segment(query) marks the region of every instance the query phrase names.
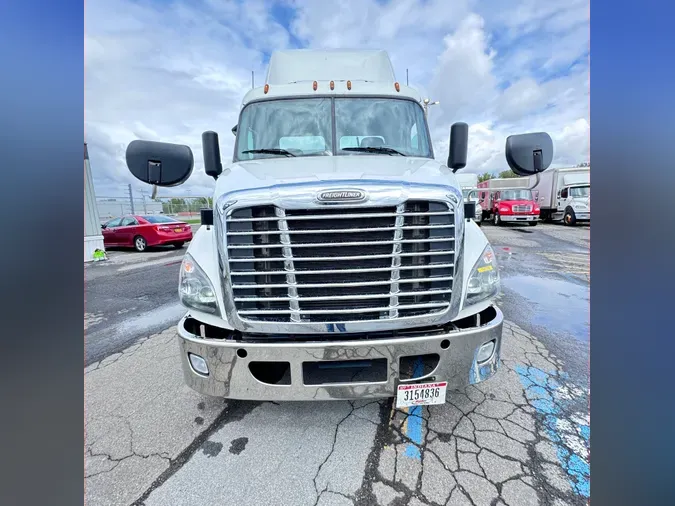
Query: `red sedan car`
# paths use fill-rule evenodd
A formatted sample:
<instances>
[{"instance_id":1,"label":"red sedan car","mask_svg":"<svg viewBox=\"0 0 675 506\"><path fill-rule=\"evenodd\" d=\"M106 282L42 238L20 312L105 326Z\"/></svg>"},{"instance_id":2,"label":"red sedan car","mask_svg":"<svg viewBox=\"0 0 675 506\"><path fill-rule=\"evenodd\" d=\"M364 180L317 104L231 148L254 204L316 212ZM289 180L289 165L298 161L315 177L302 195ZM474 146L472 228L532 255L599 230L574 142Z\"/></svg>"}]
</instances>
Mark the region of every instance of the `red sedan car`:
<instances>
[{"instance_id":1,"label":"red sedan car","mask_svg":"<svg viewBox=\"0 0 675 506\"><path fill-rule=\"evenodd\" d=\"M102 233L105 246L122 247L132 247L141 252L152 246L163 245L172 245L180 249L186 241L190 241L193 236L190 224L162 215L129 215L110 220L102 225Z\"/></svg>"}]
</instances>

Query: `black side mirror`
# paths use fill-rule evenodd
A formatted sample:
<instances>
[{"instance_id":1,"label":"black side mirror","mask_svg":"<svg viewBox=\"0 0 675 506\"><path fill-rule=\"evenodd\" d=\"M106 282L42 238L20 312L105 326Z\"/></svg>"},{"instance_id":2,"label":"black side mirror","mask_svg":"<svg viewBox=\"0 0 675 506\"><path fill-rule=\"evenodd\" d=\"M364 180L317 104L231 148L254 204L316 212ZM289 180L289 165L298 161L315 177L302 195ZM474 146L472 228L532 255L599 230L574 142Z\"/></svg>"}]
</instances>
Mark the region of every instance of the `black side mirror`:
<instances>
[{"instance_id":1,"label":"black side mirror","mask_svg":"<svg viewBox=\"0 0 675 506\"><path fill-rule=\"evenodd\" d=\"M543 171L550 166L553 156L553 143L551 137L545 132L522 134L509 136L506 141L505 152L507 162L510 168L519 176L529 176Z\"/></svg>"},{"instance_id":2,"label":"black side mirror","mask_svg":"<svg viewBox=\"0 0 675 506\"><path fill-rule=\"evenodd\" d=\"M222 167L219 148L218 133L211 131L207 131L202 134L202 140L204 164L206 174L216 179L222 172Z\"/></svg>"},{"instance_id":3,"label":"black side mirror","mask_svg":"<svg viewBox=\"0 0 675 506\"><path fill-rule=\"evenodd\" d=\"M468 150L468 124L460 122L452 124L451 128L449 144L449 153L447 166L454 172L466 166Z\"/></svg>"},{"instance_id":4,"label":"black side mirror","mask_svg":"<svg viewBox=\"0 0 675 506\"><path fill-rule=\"evenodd\" d=\"M194 164L194 159L192 151L188 146L151 141L133 140L126 149L126 162L130 171L137 179L150 184L166 187L179 185L185 182L191 175Z\"/></svg>"},{"instance_id":5,"label":"black side mirror","mask_svg":"<svg viewBox=\"0 0 675 506\"><path fill-rule=\"evenodd\" d=\"M475 219L476 213L476 207L474 201L464 202L464 212L465 218L467 221L471 219Z\"/></svg>"},{"instance_id":6,"label":"black side mirror","mask_svg":"<svg viewBox=\"0 0 675 506\"><path fill-rule=\"evenodd\" d=\"M236 136L237 135L238 125L235 125L231 130L234 136Z\"/></svg>"},{"instance_id":7,"label":"black side mirror","mask_svg":"<svg viewBox=\"0 0 675 506\"><path fill-rule=\"evenodd\" d=\"M106 228L106 224L101 224L101 229L105 229Z\"/></svg>"}]
</instances>

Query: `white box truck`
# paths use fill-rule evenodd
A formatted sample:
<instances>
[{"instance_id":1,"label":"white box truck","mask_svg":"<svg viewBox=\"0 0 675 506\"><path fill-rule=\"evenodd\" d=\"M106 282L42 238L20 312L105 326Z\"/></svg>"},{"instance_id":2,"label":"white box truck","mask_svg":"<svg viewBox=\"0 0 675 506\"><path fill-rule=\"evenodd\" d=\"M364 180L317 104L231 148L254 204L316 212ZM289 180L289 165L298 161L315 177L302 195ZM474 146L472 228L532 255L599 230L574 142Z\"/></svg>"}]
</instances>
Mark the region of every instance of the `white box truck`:
<instances>
[{"instance_id":1,"label":"white box truck","mask_svg":"<svg viewBox=\"0 0 675 506\"><path fill-rule=\"evenodd\" d=\"M533 191L538 191L538 202L540 206L540 216L545 221L562 221L566 225L574 225L578 222L590 222L590 167L574 167L572 168L551 168L539 174L539 182L533 187ZM533 185L536 180L536 176L530 177Z\"/></svg>"},{"instance_id":2,"label":"white box truck","mask_svg":"<svg viewBox=\"0 0 675 506\"><path fill-rule=\"evenodd\" d=\"M470 218L473 206L464 203L455 171L467 165L468 124L455 122L450 129L450 147L447 165L436 161L419 93L397 81L386 51L323 51L297 50L272 53L265 85L249 91L242 101L232 158L222 165L217 132L202 134L205 173L216 179L212 209L202 210L202 223L184 256L179 275L179 298L187 310L177 327L184 378L189 386L202 394L249 400L313 400L397 397L396 406L445 403L446 391L492 378L499 365L503 316L494 302L501 285L494 251L478 226ZM131 174L150 185L173 186L185 182L193 171L194 157L189 146L137 140L127 146L126 158ZM546 132L509 136L504 150L511 167L522 176L542 171L551 163L553 144Z\"/></svg>"}]
</instances>

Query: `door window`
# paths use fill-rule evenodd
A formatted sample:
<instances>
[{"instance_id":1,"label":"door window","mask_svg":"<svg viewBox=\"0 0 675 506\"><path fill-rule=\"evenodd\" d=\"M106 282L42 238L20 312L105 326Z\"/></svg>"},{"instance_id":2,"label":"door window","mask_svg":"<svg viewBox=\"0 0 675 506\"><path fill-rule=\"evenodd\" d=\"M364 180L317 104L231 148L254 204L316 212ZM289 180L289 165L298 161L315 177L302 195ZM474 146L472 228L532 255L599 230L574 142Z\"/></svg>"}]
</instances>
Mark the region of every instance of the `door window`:
<instances>
[{"instance_id":1,"label":"door window","mask_svg":"<svg viewBox=\"0 0 675 506\"><path fill-rule=\"evenodd\" d=\"M566 199L568 196L568 189L566 188L561 191L561 198Z\"/></svg>"},{"instance_id":2,"label":"door window","mask_svg":"<svg viewBox=\"0 0 675 506\"><path fill-rule=\"evenodd\" d=\"M119 227L122 220L121 218L116 218L118 219L114 219L106 223L106 228L108 228Z\"/></svg>"},{"instance_id":3,"label":"door window","mask_svg":"<svg viewBox=\"0 0 675 506\"><path fill-rule=\"evenodd\" d=\"M138 224L134 217L126 217L124 218L123 218L121 222L121 226L129 226L136 225Z\"/></svg>"}]
</instances>

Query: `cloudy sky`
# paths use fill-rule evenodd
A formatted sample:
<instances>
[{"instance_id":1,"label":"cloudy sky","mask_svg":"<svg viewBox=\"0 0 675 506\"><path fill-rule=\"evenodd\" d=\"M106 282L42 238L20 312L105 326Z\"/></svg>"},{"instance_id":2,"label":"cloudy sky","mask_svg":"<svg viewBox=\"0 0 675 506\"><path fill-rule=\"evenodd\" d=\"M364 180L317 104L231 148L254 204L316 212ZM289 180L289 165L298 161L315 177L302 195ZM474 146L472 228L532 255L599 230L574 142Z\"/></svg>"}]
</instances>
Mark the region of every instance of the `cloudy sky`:
<instances>
[{"instance_id":1,"label":"cloudy sky","mask_svg":"<svg viewBox=\"0 0 675 506\"><path fill-rule=\"evenodd\" d=\"M589 160L589 0L339 0L87 0L85 7L85 131L97 196L122 196L131 182L135 190L149 189L129 174L123 161L126 144L137 138L188 144L195 153L195 170L187 184L175 189L160 189L160 194L209 195L214 183L203 171L200 141L203 130L219 131L224 161L231 157L234 138L230 130L236 123L241 100L251 85L251 70L256 74L256 85L262 84L270 52L283 48L375 48L388 50L398 79L404 83L407 67L411 86L440 104L430 108L430 125L437 159L447 159L449 126L459 120L470 124L468 172L496 172L507 168L503 152L505 137L513 133L547 130L554 139L554 165L565 166Z\"/></svg>"}]
</instances>

